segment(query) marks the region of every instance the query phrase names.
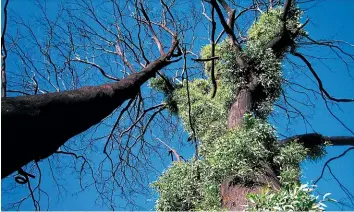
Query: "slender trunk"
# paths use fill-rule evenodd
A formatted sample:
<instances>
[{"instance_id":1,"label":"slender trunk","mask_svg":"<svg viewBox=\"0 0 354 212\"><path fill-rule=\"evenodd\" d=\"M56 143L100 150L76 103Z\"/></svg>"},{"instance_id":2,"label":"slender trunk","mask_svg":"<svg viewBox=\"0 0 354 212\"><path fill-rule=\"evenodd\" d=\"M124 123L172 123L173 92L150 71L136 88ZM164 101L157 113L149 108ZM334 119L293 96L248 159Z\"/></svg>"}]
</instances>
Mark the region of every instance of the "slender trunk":
<instances>
[{"instance_id":1,"label":"slender trunk","mask_svg":"<svg viewBox=\"0 0 354 212\"><path fill-rule=\"evenodd\" d=\"M1 178L4 178L28 163L34 160L44 159L52 154L70 138L88 129L98 123L118 107L126 100L132 98L137 95L142 84L155 75L156 71L171 63L163 57L150 64L139 73L133 74L122 80L114 83L97 86L85 87L80 89L58 93L52 93L39 95L2 98L1 108L2 112L1 120L2 142L2 167Z\"/></svg>"}]
</instances>

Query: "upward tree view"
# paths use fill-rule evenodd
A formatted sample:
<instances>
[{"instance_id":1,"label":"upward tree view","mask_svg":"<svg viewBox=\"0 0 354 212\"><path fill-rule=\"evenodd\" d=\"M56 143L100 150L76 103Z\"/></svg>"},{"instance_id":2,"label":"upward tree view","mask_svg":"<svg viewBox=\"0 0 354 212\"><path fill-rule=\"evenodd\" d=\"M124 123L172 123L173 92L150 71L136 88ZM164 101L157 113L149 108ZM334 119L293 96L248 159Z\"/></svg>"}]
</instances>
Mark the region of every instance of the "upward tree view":
<instances>
[{"instance_id":1,"label":"upward tree view","mask_svg":"<svg viewBox=\"0 0 354 212\"><path fill-rule=\"evenodd\" d=\"M334 1L304 0L203 0L199 1L175 0L113 0L29 1L3 0L2 5L1 62L1 146L2 210L148 210L171 211L208 210L253 210L292 211L354 210L354 153L354 55L353 24L350 19L354 1L342 1L340 5Z\"/></svg>"}]
</instances>

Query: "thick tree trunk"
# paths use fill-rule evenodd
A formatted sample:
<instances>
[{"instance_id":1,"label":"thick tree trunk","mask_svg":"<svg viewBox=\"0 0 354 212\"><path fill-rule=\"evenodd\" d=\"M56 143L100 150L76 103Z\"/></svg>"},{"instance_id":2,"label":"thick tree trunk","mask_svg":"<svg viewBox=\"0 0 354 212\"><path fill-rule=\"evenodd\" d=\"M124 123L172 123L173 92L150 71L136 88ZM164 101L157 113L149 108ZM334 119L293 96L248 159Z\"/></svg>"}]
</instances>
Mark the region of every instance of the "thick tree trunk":
<instances>
[{"instance_id":1,"label":"thick tree trunk","mask_svg":"<svg viewBox=\"0 0 354 212\"><path fill-rule=\"evenodd\" d=\"M243 123L243 118L244 114L251 112L252 102L252 98L250 89L246 88L239 91L236 97L235 101L232 105L229 111L228 120L228 128L231 129L236 128L242 125Z\"/></svg>"},{"instance_id":2,"label":"thick tree trunk","mask_svg":"<svg viewBox=\"0 0 354 212\"><path fill-rule=\"evenodd\" d=\"M254 181L252 185L248 185L233 183L233 178L231 177L223 182L221 185L222 207L232 211L241 211L245 209L244 206L248 204L246 197L248 193L256 193L260 191L265 187L269 186L275 189L280 189L281 185L278 178L273 169L269 164L262 164L264 171L264 175L260 176L255 176L256 178L252 181Z\"/></svg>"},{"instance_id":3,"label":"thick tree trunk","mask_svg":"<svg viewBox=\"0 0 354 212\"><path fill-rule=\"evenodd\" d=\"M265 162L265 163L261 165L264 171L264 176L255 176L252 185L237 184L233 182L233 177L231 176L226 180L222 183L221 188L222 206L230 210L244 210L244 205L247 205L246 195L251 192L254 193L258 192L266 186L270 186L275 189L279 189L281 186L279 179L277 177L277 172L273 169L271 165ZM236 98L229 111L228 122L228 129L237 129L243 125L243 118L246 113L252 112L252 106L254 102L256 93L255 92L257 85L253 82L257 81L253 79L249 85L249 86L241 90L236 94Z\"/></svg>"},{"instance_id":4,"label":"thick tree trunk","mask_svg":"<svg viewBox=\"0 0 354 212\"><path fill-rule=\"evenodd\" d=\"M1 120L2 142L2 166L1 178L4 178L28 163L34 160L44 159L52 154L70 138L88 129L92 126L98 123L118 107L126 100L134 97L139 91L141 85L149 79L154 76L157 71L171 63L164 57L161 58L151 63L139 73L133 74L122 80L114 83L98 86L84 87L80 89L58 93L53 93L38 95L7 98L2 98L1 108L2 112Z\"/></svg>"}]
</instances>

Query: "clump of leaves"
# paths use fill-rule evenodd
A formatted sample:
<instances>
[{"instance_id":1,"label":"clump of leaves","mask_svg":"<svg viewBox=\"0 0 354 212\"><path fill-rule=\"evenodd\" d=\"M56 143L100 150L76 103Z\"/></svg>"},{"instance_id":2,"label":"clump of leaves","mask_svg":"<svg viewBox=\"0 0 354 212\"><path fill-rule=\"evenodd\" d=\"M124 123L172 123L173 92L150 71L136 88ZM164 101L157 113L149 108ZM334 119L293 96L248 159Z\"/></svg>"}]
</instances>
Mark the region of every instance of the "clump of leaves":
<instances>
[{"instance_id":1,"label":"clump of leaves","mask_svg":"<svg viewBox=\"0 0 354 212\"><path fill-rule=\"evenodd\" d=\"M165 171L157 181L152 184L152 187L156 189L159 193L159 199L157 200L156 209L159 211L177 211L200 210L220 210L221 208L220 199L221 201L219 185L208 179L209 172L203 161L193 160L186 162L174 162L170 168Z\"/></svg>"},{"instance_id":2,"label":"clump of leaves","mask_svg":"<svg viewBox=\"0 0 354 212\"><path fill-rule=\"evenodd\" d=\"M155 89L163 93L165 98L164 100L167 106L167 109L173 114L177 114L178 110L177 102L175 101L174 94L173 95L174 90L180 88L181 86L182 85L175 84L170 78L164 77L165 78L160 77L158 78L152 78L150 81L150 87Z\"/></svg>"},{"instance_id":3,"label":"clump of leaves","mask_svg":"<svg viewBox=\"0 0 354 212\"><path fill-rule=\"evenodd\" d=\"M247 59L252 66L253 71L256 75L256 79L259 85L254 103L253 109L257 117L265 119L271 112L273 107L274 102L278 99L281 93L282 78L281 63L280 59L278 59L271 49L261 49L256 45L249 45L245 53Z\"/></svg>"},{"instance_id":4,"label":"clump of leaves","mask_svg":"<svg viewBox=\"0 0 354 212\"><path fill-rule=\"evenodd\" d=\"M310 147L312 148L308 148L308 155L309 159L313 160L317 160L322 158L326 153L326 146L328 146L331 144L325 142L324 146L323 144L314 145Z\"/></svg>"},{"instance_id":5,"label":"clump of leaves","mask_svg":"<svg viewBox=\"0 0 354 212\"><path fill-rule=\"evenodd\" d=\"M220 52L221 58L219 62L221 68L218 69L219 80L217 85L222 84L235 94L237 90L248 85L250 70L255 75L254 78L259 86L258 93L253 96L257 97L252 101L254 102L253 109L257 117L266 118L272 110L273 104L278 98L281 92L282 77L281 66L281 60L275 55L271 49L266 49L254 42L250 42L244 52L240 53L234 52L228 43L223 44L223 47ZM244 68L240 68L236 60L242 53L242 57L250 67ZM232 101L233 97L228 99Z\"/></svg>"},{"instance_id":6,"label":"clump of leaves","mask_svg":"<svg viewBox=\"0 0 354 212\"><path fill-rule=\"evenodd\" d=\"M274 157L274 159L275 163L280 165L280 180L283 185L284 186L293 185L294 183L298 183L300 178L301 173L300 172L300 165L299 167L300 162L304 160L306 158L308 151L303 145L298 143L295 140L287 145L281 148L280 147L280 152L278 156Z\"/></svg>"},{"instance_id":7,"label":"clump of leaves","mask_svg":"<svg viewBox=\"0 0 354 212\"><path fill-rule=\"evenodd\" d=\"M315 187L307 184L299 185L301 184L294 184L290 187L284 188L279 191L273 191L268 188L262 192L258 194L248 194L248 199L250 203L247 208L247 211L257 211L261 210L270 211L323 211L326 206L323 202L332 201L334 200L326 197L330 194L325 194L322 200L318 201L318 197L313 196L311 193Z\"/></svg>"},{"instance_id":8,"label":"clump of leaves","mask_svg":"<svg viewBox=\"0 0 354 212\"><path fill-rule=\"evenodd\" d=\"M233 95L221 86L219 88L220 93L213 99L208 95L212 88L211 87L210 82L204 79L198 79L191 82L189 82L189 94L190 100L191 110L189 110L188 96L186 88L179 89L174 92L174 96L178 104L179 110L178 114L182 120L186 130L191 134L193 133L191 129L190 122L190 118L197 135L196 135L200 140L207 133L208 129L212 126L220 126L226 128L226 122L222 124L221 120L226 120L227 115L227 111L224 98L228 95Z\"/></svg>"},{"instance_id":9,"label":"clump of leaves","mask_svg":"<svg viewBox=\"0 0 354 212\"><path fill-rule=\"evenodd\" d=\"M260 46L264 47L270 41L274 38L282 33L283 29L283 23L282 19L281 19L283 15L282 8L278 7L280 8L275 8L268 11L262 14L258 20L251 26L248 32L248 44ZM301 27L300 18L302 14L301 10L292 6L288 14L286 25L286 30L289 32L293 40L297 36L306 34Z\"/></svg>"},{"instance_id":10,"label":"clump of leaves","mask_svg":"<svg viewBox=\"0 0 354 212\"><path fill-rule=\"evenodd\" d=\"M158 181L154 182L152 185L159 193L159 199L157 200L156 209L159 211L186 211L194 209L198 203L201 199L200 190L200 170L198 170L198 164L191 162L174 162L171 167L164 172Z\"/></svg>"},{"instance_id":11,"label":"clump of leaves","mask_svg":"<svg viewBox=\"0 0 354 212\"><path fill-rule=\"evenodd\" d=\"M200 54L202 59L210 59L212 55L212 48L211 44L209 44L202 47ZM225 45L226 41L224 41L220 43L215 45L215 57L221 57L221 52L225 47ZM219 77L219 71L221 67L221 60L219 59L215 59L215 76L217 80ZM204 64L204 71L207 76L210 76L210 72L212 63L212 61L205 61Z\"/></svg>"},{"instance_id":12,"label":"clump of leaves","mask_svg":"<svg viewBox=\"0 0 354 212\"><path fill-rule=\"evenodd\" d=\"M262 169L261 164L272 159L274 150L276 149L276 137L274 131L270 125L261 120L257 119L250 115L246 115L245 118L245 122L244 126L236 130L230 130L212 142L208 143L201 143L201 152L208 166L208 168L217 182L220 182L227 177L232 176L245 183L262 173Z\"/></svg>"}]
</instances>

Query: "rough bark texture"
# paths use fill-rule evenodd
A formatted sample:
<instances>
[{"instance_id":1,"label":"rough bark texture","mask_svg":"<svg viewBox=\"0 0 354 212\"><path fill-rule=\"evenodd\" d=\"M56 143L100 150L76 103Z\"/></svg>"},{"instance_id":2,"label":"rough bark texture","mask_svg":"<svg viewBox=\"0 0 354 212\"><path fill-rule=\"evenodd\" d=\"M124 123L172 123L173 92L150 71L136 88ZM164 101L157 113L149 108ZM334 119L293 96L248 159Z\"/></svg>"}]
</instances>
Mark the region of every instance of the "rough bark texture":
<instances>
[{"instance_id":1,"label":"rough bark texture","mask_svg":"<svg viewBox=\"0 0 354 212\"><path fill-rule=\"evenodd\" d=\"M1 177L4 178L28 163L34 160L44 159L52 154L70 138L86 130L92 126L98 123L126 100L135 96L139 91L141 85L155 75L156 71L171 63L164 57L161 58L151 63L139 73L133 74L122 80L114 83L97 86L84 87L80 89L58 93L53 93L38 95L7 98L2 98L1 108L2 112L1 120L2 142L2 168Z\"/></svg>"}]
</instances>

